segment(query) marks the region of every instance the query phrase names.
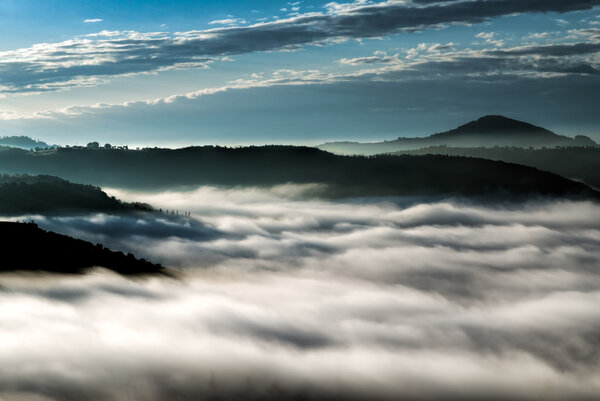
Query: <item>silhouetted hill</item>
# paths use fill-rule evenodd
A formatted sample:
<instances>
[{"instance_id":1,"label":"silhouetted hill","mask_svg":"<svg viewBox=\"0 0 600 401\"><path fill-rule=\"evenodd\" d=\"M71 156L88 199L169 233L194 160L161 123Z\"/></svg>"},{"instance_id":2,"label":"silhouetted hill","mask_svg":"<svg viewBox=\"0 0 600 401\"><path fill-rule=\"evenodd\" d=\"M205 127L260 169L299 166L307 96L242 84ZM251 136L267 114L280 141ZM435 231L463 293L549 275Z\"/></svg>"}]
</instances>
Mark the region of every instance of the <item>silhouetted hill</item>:
<instances>
[{"instance_id":1,"label":"silhouetted hill","mask_svg":"<svg viewBox=\"0 0 600 401\"><path fill-rule=\"evenodd\" d=\"M242 186L266 186L287 183L327 183L327 190L319 195L332 197L407 195L416 196L424 195L495 196L502 194L509 198L543 195L552 196L599 196L586 186L546 172L523 166L481 159L440 156L389 156L361 157L339 156L313 148L286 146L274 146L231 148L206 146L177 149L149 149L141 150L69 148L46 152L27 152L14 149L0 152L0 170L16 173L49 174L61 176L74 181L91 183L95 185L146 190L159 190L201 185Z\"/></svg>"},{"instance_id":2,"label":"silhouetted hill","mask_svg":"<svg viewBox=\"0 0 600 401\"><path fill-rule=\"evenodd\" d=\"M556 134L546 129L524 122L500 116L489 115L468 123L449 131L438 133L422 138L400 138L390 141L371 143L347 142L334 142L322 144L318 148L340 154L355 154L370 155L435 146L474 147L513 146L517 147L534 148L568 146L596 146L595 142L588 137L579 135L573 138Z\"/></svg>"},{"instance_id":3,"label":"silhouetted hill","mask_svg":"<svg viewBox=\"0 0 600 401\"><path fill-rule=\"evenodd\" d=\"M26 136L5 136L0 138L0 146L16 147L25 149L48 148L50 145L42 141L36 140Z\"/></svg>"},{"instance_id":4,"label":"silhouetted hill","mask_svg":"<svg viewBox=\"0 0 600 401\"><path fill-rule=\"evenodd\" d=\"M110 197L98 187L89 185L75 184L56 177L49 176L7 175L0 175L0 215L6 216L28 214L53 214L77 212L121 212L148 211L152 210L149 205L124 203L113 197Z\"/></svg>"},{"instance_id":5,"label":"silhouetted hill","mask_svg":"<svg viewBox=\"0 0 600 401\"><path fill-rule=\"evenodd\" d=\"M0 261L0 271L6 272L13 271L42 271L73 274L83 273L88 269L94 267L103 267L124 275L161 274L169 274L161 265L151 263L143 259L137 259L131 254L126 255L121 252L114 252L98 244L94 245L91 243L55 233L42 230L34 223L22 223L0 222L0 240L2 244L2 253Z\"/></svg>"},{"instance_id":6,"label":"silhouetted hill","mask_svg":"<svg viewBox=\"0 0 600 401\"><path fill-rule=\"evenodd\" d=\"M429 154L483 158L493 160L497 160L529 166L558 174L564 177L576 180L580 180L596 188L600 188L600 147L567 147L543 149L528 149L513 147L469 148L461 148L442 146L438 146L393 153L400 155L425 155Z\"/></svg>"}]
</instances>

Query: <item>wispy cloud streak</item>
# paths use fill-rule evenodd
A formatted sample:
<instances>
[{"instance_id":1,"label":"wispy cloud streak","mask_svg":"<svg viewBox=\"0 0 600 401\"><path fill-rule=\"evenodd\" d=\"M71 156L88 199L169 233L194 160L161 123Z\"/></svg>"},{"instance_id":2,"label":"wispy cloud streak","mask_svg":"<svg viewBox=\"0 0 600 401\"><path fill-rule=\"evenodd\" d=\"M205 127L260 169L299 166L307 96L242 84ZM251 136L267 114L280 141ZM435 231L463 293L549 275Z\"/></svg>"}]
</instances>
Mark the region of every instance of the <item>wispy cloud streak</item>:
<instances>
[{"instance_id":1,"label":"wispy cloud streak","mask_svg":"<svg viewBox=\"0 0 600 401\"><path fill-rule=\"evenodd\" d=\"M161 98L131 101L119 104L100 104L89 106L71 106L58 110L39 111L31 115L23 115L8 113L0 118L5 120L26 119L61 119L80 115L100 113L138 107L150 107L194 99L230 91L281 86L314 85L349 83L378 84L382 82L439 81L466 78L473 82L479 80L484 84L494 80L507 80L524 79L545 80L573 76L600 76L600 66L597 60L600 53L600 30L593 29L578 38L588 40L557 44L506 47L492 50L453 49L453 43L424 43L406 51L404 56L377 51L371 56L340 59L340 63L358 68L348 72L323 72L319 70L279 70L269 75L260 75L249 78L234 80L221 87L206 88L186 93L176 94ZM590 81L590 85L595 85L595 81Z\"/></svg>"},{"instance_id":2,"label":"wispy cloud streak","mask_svg":"<svg viewBox=\"0 0 600 401\"><path fill-rule=\"evenodd\" d=\"M330 3L325 12L303 14L285 19L245 26L183 32L171 34L167 33L107 32L108 38L99 39L92 37L74 39L59 43L44 43L28 48L0 53L0 91L4 93L59 90L73 86L97 84L99 79L120 75L154 72L170 68L202 67L213 60L225 56L255 52L291 49L310 44L324 43L333 39L371 38L389 35L401 31L411 31L431 28L454 23L479 23L498 16L520 13L549 12L565 12L588 9L600 4L599 0L556 1L477 0L438 2L425 5L393 1L380 2Z\"/></svg>"}]
</instances>

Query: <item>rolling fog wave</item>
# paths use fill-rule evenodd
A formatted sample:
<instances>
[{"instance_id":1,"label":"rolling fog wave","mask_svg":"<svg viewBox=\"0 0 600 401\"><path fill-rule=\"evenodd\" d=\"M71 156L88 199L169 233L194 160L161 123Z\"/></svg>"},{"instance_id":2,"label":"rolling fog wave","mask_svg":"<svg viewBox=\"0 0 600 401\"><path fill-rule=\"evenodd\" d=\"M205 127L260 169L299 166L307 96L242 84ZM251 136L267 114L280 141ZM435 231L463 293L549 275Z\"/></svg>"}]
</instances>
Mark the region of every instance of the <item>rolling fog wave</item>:
<instances>
[{"instance_id":1,"label":"rolling fog wave","mask_svg":"<svg viewBox=\"0 0 600 401\"><path fill-rule=\"evenodd\" d=\"M125 200L148 202L160 208L191 212L192 218L150 216L146 218L99 215L35 219L42 227L93 240L181 269L181 280L154 278L132 281L101 270L83 277L3 275L0 283L0 400L152 400L241 399L430 399L593 400L600 391L600 308L600 206L594 203L549 201L509 207L467 204L455 201L404 204L392 199L349 202L325 202L302 199L303 188L280 187L269 190L203 188L190 192L148 195L111 191Z\"/></svg>"}]
</instances>

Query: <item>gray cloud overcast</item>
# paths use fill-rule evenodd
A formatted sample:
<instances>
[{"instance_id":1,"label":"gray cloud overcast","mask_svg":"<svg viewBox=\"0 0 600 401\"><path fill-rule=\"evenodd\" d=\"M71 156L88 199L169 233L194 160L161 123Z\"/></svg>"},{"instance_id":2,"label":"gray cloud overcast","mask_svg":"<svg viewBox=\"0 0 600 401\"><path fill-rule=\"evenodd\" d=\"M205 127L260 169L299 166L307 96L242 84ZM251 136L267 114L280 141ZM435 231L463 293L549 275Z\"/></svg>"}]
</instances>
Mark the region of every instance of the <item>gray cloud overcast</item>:
<instances>
[{"instance_id":1,"label":"gray cloud overcast","mask_svg":"<svg viewBox=\"0 0 600 401\"><path fill-rule=\"evenodd\" d=\"M156 71L161 69L188 66L203 66L222 56L280 49L320 42L335 38L364 38L388 35L403 30L416 30L451 23L477 23L491 18L518 13L553 12L565 12L588 9L600 4L600 0L552 1L542 0L477 0L465 1L438 2L422 6L418 6L387 2L370 5L357 5L353 7L332 6L328 13L306 14L284 20L248 26L186 32L173 35L165 34L145 34L126 32L124 37L111 38L115 33L105 33L108 37L101 40L87 38L52 44L40 44L27 49L0 53L0 91L7 92L47 91L72 86L93 84L103 77L125 74Z\"/></svg>"}]
</instances>

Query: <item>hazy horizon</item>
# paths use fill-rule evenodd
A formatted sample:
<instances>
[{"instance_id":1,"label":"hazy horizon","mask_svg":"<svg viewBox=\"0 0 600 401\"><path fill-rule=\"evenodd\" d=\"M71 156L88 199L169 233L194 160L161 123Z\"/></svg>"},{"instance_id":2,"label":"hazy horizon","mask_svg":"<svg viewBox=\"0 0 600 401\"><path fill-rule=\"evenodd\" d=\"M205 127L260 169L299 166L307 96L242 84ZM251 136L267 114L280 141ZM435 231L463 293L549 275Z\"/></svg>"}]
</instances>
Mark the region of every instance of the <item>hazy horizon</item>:
<instances>
[{"instance_id":1,"label":"hazy horizon","mask_svg":"<svg viewBox=\"0 0 600 401\"><path fill-rule=\"evenodd\" d=\"M393 140L400 138L424 138L442 132L448 131L466 123L477 120L481 116L469 121L464 121L454 126L444 128L433 132L421 133L421 135L413 135L409 133L400 133L395 136L378 138L374 137L366 138L360 135L353 136L329 137L324 137L320 139L304 140L300 139L281 141L273 140L239 141L235 140L231 141L199 141L190 139L190 141L173 140L167 139L148 142L143 142L103 141L102 138L94 138L84 141L66 142L60 143L44 140L44 137L31 137L28 135L23 135L46 143L51 146L55 145L62 146L85 146L91 142L98 142L101 147L108 142L113 146L128 146L130 149L159 147L169 149L175 149L193 146L216 146L235 147L277 145L306 146L313 147L329 142L350 141L368 143L375 143ZM597 143L600 143L600 132L587 133L581 132L576 132L568 135L563 132L555 130L543 124L534 123L530 121L523 121L547 129L558 135L570 137L581 135L587 136ZM0 137L5 136L20 136L23 134L17 133L11 135L4 133L0 133Z\"/></svg>"}]
</instances>

